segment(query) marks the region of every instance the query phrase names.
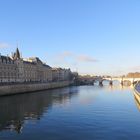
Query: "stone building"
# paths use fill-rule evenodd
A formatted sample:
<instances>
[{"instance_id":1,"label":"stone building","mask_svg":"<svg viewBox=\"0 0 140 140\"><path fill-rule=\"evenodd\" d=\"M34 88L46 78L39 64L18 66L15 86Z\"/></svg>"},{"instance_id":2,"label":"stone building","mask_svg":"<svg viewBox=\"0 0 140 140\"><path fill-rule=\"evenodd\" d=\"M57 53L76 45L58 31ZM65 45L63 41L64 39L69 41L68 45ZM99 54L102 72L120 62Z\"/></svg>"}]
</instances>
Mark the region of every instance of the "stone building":
<instances>
[{"instance_id":1,"label":"stone building","mask_svg":"<svg viewBox=\"0 0 140 140\"><path fill-rule=\"evenodd\" d=\"M33 58L24 59L25 66L24 67L25 72L26 74L27 72L26 77L28 77L28 79L30 79L29 77L31 76L32 81L45 82L52 81L52 68L49 66L45 64L37 57L31 57ZM27 68L27 64L28 62L28 66Z\"/></svg>"},{"instance_id":2,"label":"stone building","mask_svg":"<svg viewBox=\"0 0 140 140\"><path fill-rule=\"evenodd\" d=\"M7 56L1 56L0 54L0 82L3 83L13 83L34 82L43 82L62 81L69 80L71 72L70 69L54 68L52 68L48 65L44 63L37 57L33 57L26 59L21 58L20 51L19 53L18 47L15 53L13 53L11 57Z\"/></svg>"},{"instance_id":3,"label":"stone building","mask_svg":"<svg viewBox=\"0 0 140 140\"><path fill-rule=\"evenodd\" d=\"M69 69L56 68L52 68L52 80L55 81L61 81L70 80L71 72L71 70Z\"/></svg>"},{"instance_id":4,"label":"stone building","mask_svg":"<svg viewBox=\"0 0 140 140\"><path fill-rule=\"evenodd\" d=\"M14 60L13 61L10 57L6 56L0 56L0 82L4 82L2 83L9 82L13 82L17 81L18 77L17 66Z\"/></svg>"}]
</instances>

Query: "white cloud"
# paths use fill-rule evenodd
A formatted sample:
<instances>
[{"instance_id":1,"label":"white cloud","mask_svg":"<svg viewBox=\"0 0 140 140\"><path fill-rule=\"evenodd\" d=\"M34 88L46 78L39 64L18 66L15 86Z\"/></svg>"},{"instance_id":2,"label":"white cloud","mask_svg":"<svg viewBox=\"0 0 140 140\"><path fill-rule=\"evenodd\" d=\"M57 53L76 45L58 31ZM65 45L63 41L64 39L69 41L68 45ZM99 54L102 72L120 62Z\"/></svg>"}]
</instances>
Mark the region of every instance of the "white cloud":
<instances>
[{"instance_id":1,"label":"white cloud","mask_svg":"<svg viewBox=\"0 0 140 140\"><path fill-rule=\"evenodd\" d=\"M87 55L79 55L78 57L77 55L77 60L81 62L97 62L97 60Z\"/></svg>"},{"instance_id":2,"label":"white cloud","mask_svg":"<svg viewBox=\"0 0 140 140\"><path fill-rule=\"evenodd\" d=\"M0 49L7 48L9 47L9 44L5 43L0 43Z\"/></svg>"},{"instance_id":3,"label":"white cloud","mask_svg":"<svg viewBox=\"0 0 140 140\"><path fill-rule=\"evenodd\" d=\"M62 61L63 61L68 58L71 57L73 57L73 54L72 53L68 51L65 51L61 53L55 55L55 59Z\"/></svg>"},{"instance_id":4,"label":"white cloud","mask_svg":"<svg viewBox=\"0 0 140 140\"><path fill-rule=\"evenodd\" d=\"M95 59L90 56L83 54L75 54L71 52L67 51L65 51L61 53L56 55L55 59L63 61L67 59L71 59L72 58L76 63L81 62L95 62L99 61Z\"/></svg>"}]
</instances>

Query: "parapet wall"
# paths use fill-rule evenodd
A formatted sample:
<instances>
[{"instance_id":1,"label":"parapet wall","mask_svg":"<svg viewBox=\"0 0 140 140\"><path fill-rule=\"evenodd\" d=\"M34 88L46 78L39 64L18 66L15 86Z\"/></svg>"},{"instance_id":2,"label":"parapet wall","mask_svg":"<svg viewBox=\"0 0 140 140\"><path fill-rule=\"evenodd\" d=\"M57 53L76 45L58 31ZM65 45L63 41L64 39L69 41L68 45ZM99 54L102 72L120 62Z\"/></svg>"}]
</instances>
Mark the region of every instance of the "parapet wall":
<instances>
[{"instance_id":1,"label":"parapet wall","mask_svg":"<svg viewBox=\"0 0 140 140\"><path fill-rule=\"evenodd\" d=\"M22 93L31 92L37 91L50 89L59 88L63 87L68 86L73 83L69 81L62 81L60 82L44 83L39 83L29 84L31 83L27 84L23 84L11 85L6 85L0 86L0 96L3 95L7 95L18 94Z\"/></svg>"},{"instance_id":2,"label":"parapet wall","mask_svg":"<svg viewBox=\"0 0 140 140\"><path fill-rule=\"evenodd\" d=\"M140 95L140 83L137 83L134 87L135 92Z\"/></svg>"}]
</instances>

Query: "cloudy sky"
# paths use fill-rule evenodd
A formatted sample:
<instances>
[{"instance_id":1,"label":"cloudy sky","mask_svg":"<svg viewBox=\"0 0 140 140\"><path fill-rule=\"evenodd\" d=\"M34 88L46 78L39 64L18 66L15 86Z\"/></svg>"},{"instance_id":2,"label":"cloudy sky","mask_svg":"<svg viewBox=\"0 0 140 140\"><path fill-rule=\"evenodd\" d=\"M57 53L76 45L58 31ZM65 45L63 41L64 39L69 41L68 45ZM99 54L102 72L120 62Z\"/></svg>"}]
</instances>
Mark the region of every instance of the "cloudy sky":
<instances>
[{"instance_id":1,"label":"cloudy sky","mask_svg":"<svg viewBox=\"0 0 140 140\"><path fill-rule=\"evenodd\" d=\"M0 50L1 54L6 55L15 50L18 45L23 57L36 56L40 57L45 62L52 66L69 67L74 71L82 73L102 75L103 74L120 75L132 71L140 71L140 1L138 0L0 0Z\"/></svg>"}]
</instances>

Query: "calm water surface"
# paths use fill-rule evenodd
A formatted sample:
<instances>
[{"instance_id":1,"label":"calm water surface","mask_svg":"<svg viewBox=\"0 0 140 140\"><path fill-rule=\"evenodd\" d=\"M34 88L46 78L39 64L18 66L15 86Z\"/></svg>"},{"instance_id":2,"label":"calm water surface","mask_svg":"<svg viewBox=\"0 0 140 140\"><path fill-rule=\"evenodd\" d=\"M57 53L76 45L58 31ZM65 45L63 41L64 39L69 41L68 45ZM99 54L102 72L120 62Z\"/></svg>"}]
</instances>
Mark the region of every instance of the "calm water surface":
<instances>
[{"instance_id":1,"label":"calm water surface","mask_svg":"<svg viewBox=\"0 0 140 140\"><path fill-rule=\"evenodd\" d=\"M5 97L0 97L0 140L78 140L76 139L83 140L120 140L140 140L140 112L138 108L139 106L136 99L134 98L133 89L119 86L120 85L110 87L106 85L102 87L94 85L96 86L91 86L71 87L54 90L39 92L28 94L17 95Z\"/></svg>"}]
</instances>

